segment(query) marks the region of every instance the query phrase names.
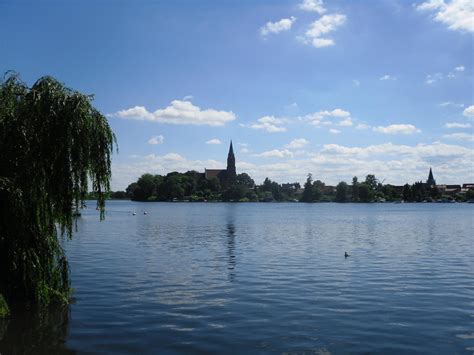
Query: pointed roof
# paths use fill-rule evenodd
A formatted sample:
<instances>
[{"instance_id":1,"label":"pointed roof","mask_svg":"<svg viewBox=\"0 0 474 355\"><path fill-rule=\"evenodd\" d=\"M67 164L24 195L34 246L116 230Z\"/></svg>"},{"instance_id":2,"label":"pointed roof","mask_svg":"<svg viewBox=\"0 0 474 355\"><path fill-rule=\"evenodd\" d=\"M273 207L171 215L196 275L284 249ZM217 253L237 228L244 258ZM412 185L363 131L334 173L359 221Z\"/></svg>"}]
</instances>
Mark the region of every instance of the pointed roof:
<instances>
[{"instance_id":1,"label":"pointed roof","mask_svg":"<svg viewBox=\"0 0 474 355\"><path fill-rule=\"evenodd\" d=\"M436 185L436 182L433 176L432 170L430 166L430 169L428 179L426 182L429 186Z\"/></svg>"},{"instance_id":2,"label":"pointed roof","mask_svg":"<svg viewBox=\"0 0 474 355\"><path fill-rule=\"evenodd\" d=\"M232 140L231 140L229 149L229 153L227 154L231 155L234 155L233 148Z\"/></svg>"}]
</instances>

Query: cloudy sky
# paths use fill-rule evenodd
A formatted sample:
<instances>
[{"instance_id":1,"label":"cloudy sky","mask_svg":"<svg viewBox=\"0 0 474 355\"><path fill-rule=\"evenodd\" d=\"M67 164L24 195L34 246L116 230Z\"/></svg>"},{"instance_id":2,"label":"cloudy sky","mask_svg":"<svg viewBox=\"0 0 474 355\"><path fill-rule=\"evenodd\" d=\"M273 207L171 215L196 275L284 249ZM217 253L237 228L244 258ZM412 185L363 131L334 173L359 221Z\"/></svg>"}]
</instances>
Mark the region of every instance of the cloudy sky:
<instances>
[{"instance_id":1,"label":"cloudy sky","mask_svg":"<svg viewBox=\"0 0 474 355\"><path fill-rule=\"evenodd\" d=\"M128 1L46 1L0 0L0 71L16 70L29 85L42 75L53 75L70 87L95 95L95 106L109 117L109 121L118 138L119 150L113 161L113 189L123 189L144 172L164 174L171 171L224 167L229 141L234 141L238 172L247 172L259 183L267 176L280 182L304 181L307 173L331 184L372 173L387 183L402 184L426 178L431 165L438 183L474 182L474 3L470 0L396 0L332 1L328 0Z\"/></svg>"}]
</instances>

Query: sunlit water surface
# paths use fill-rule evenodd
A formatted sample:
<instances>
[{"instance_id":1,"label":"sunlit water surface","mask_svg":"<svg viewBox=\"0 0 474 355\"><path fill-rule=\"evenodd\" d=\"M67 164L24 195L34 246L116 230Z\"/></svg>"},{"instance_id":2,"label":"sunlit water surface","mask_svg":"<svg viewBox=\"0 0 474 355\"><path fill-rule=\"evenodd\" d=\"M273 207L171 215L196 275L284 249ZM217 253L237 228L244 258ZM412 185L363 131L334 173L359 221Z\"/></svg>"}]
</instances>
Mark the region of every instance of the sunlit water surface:
<instances>
[{"instance_id":1,"label":"sunlit water surface","mask_svg":"<svg viewBox=\"0 0 474 355\"><path fill-rule=\"evenodd\" d=\"M107 204L107 219L101 223L91 201L78 220L78 230L73 239L65 244L71 268L75 302L70 308L41 319L18 317L0 329L0 353L20 352L161 353L319 353L323 354L356 353L474 353L474 204L271 204L137 203L126 201L112 201ZM343 257L346 250L352 255L347 258Z\"/></svg>"}]
</instances>

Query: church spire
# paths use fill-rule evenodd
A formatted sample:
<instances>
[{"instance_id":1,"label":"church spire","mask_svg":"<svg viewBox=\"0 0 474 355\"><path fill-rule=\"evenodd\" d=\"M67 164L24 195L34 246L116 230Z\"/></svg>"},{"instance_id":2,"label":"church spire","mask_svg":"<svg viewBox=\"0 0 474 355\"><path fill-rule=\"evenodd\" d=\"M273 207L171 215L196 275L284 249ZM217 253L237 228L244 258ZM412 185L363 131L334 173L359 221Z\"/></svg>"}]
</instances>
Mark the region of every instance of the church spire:
<instances>
[{"instance_id":1,"label":"church spire","mask_svg":"<svg viewBox=\"0 0 474 355\"><path fill-rule=\"evenodd\" d=\"M436 182L433 176L432 170L431 166L430 169L428 179L426 182L427 185L430 186L436 185Z\"/></svg>"},{"instance_id":2,"label":"church spire","mask_svg":"<svg viewBox=\"0 0 474 355\"><path fill-rule=\"evenodd\" d=\"M236 178L235 155L234 157L234 155L232 141L231 139L227 160L227 167L226 172L227 182L229 185L233 184Z\"/></svg>"}]
</instances>

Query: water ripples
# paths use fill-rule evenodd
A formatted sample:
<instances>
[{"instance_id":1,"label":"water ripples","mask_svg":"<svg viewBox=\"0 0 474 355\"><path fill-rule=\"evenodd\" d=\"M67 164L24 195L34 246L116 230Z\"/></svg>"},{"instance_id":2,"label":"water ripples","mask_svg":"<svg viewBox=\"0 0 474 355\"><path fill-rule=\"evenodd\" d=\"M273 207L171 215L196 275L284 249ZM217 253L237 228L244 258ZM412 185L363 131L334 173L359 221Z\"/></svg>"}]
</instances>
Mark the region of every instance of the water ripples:
<instances>
[{"instance_id":1,"label":"water ripples","mask_svg":"<svg viewBox=\"0 0 474 355\"><path fill-rule=\"evenodd\" d=\"M86 210L78 224L79 230L66 247L71 266L76 303L72 305L66 347L81 352L132 353L272 353L313 353L317 354L354 353L470 353L474 347L474 211L471 205L445 205L227 204L139 203L111 201L106 221L100 223L94 210ZM131 212L147 210L148 214L132 216ZM344 251L352 255L344 259Z\"/></svg>"}]
</instances>

